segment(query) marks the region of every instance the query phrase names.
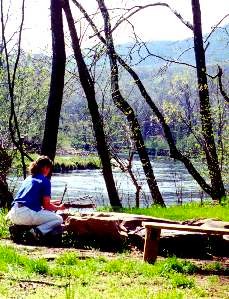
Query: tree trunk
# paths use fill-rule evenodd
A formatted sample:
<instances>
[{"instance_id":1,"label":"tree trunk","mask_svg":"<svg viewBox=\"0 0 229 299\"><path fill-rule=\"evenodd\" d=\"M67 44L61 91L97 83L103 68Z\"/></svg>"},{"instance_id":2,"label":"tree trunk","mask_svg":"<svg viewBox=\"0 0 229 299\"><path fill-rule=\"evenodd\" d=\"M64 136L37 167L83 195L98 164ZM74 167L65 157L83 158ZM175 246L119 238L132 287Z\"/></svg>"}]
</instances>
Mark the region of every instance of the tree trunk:
<instances>
[{"instance_id":1,"label":"tree trunk","mask_svg":"<svg viewBox=\"0 0 229 299\"><path fill-rule=\"evenodd\" d=\"M62 0L51 0L51 19L52 41L53 58L52 59L52 70L50 87L50 91L46 115L45 128L42 145L41 153L48 156L53 160L55 159L57 141L59 124L59 120L62 102L64 86L65 65L66 61L65 47L63 26L62 7Z\"/></svg>"},{"instance_id":2,"label":"tree trunk","mask_svg":"<svg viewBox=\"0 0 229 299\"><path fill-rule=\"evenodd\" d=\"M122 206L118 195L113 176L109 152L106 140L103 126L103 122L101 117L95 95L94 84L87 67L82 54L77 33L68 0L65 1L64 9L72 41L72 45L75 57L77 63L80 80L86 96L88 102L88 106L92 119L93 127L97 144L97 148L101 161L103 170L103 174L107 189L111 205L114 209Z\"/></svg>"},{"instance_id":3,"label":"tree trunk","mask_svg":"<svg viewBox=\"0 0 229 299\"><path fill-rule=\"evenodd\" d=\"M144 141L139 123L133 109L129 104L123 97L120 91L119 84L119 73L118 69L116 53L114 47L109 14L104 1L102 0L97 0L100 10L104 20L104 30L106 38L106 43L108 56L110 61L111 79L111 85L112 97L114 102L118 109L120 109L127 118L130 126L133 140L134 140L142 165L146 178L154 203L165 207L165 204L159 189L157 183L150 161L148 154L145 147Z\"/></svg>"},{"instance_id":4,"label":"tree trunk","mask_svg":"<svg viewBox=\"0 0 229 299\"><path fill-rule=\"evenodd\" d=\"M192 0L193 21L194 43L194 47L196 62L198 85L200 105L200 109L202 128L202 134L204 139L205 145L205 151L207 163L213 191L213 199L220 201L225 195L225 191L224 186L221 175L221 171L219 165L215 142L213 128L211 110L209 98L209 92L206 71L205 52L203 42L202 32L201 15L200 5L199 0Z\"/></svg>"},{"instance_id":5,"label":"tree trunk","mask_svg":"<svg viewBox=\"0 0 229 299\"><path fill-rule=\"evenodd\" d=\"M13 196L11 192L8 189L7 179L7 175L11 166L12 162L12 158L8 155L6 151L0 144L0 208L7 208L9 209L13 200Z\"/></svg>"}]
</instances>

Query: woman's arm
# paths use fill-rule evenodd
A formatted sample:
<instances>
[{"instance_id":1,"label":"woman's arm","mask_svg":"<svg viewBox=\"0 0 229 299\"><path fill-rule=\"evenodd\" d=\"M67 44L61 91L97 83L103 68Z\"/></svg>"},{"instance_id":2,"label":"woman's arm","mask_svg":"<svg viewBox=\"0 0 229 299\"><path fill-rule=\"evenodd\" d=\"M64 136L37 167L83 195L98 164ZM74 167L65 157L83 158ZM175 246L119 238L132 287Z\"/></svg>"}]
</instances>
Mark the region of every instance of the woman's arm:
<instances>
[{"instance_id":1,"label":"woman's arm","mask_svg":"<svg viewBox=\"0 0 229 299\"><path fill-rule=\"evenodd\" d=\"M43 199L43 208L50 211L64 210L65 208L64 204L62 204L58 205L51 202L51 197L47 196L44 196Z\"/></svg>"}]
</instances>

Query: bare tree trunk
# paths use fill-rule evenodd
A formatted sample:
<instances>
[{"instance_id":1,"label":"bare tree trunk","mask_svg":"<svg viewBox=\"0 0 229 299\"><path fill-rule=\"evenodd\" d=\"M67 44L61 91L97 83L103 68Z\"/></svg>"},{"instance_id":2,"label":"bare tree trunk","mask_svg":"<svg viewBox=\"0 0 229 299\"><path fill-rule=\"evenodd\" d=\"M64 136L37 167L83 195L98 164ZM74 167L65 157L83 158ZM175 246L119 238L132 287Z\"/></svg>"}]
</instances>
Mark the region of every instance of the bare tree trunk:
<instances>
[{"instance_id":1,"label":"bare tree trunk","mask_svg":"<svg viewBox=\"0 0 229 299\"><path fill-rule=\"evenodd\" d=\"M110 158L110 155L107 144L103 127L103 123L96 100L94 87L94 83L91 77L86 64L83 57L81 50L77 33L68 0L65 1L64 9L72 41L72 45L75 57L77 63L80 80L86 96L88 102L88 106L92 119L93 127L97 143L97 148L101 161L103 170L103 174L107 189L111 205L114 209L122 206L118 195L113 176Z\"/></svg>"},{"instance_id":2,"label":"bare tree trunk","mask_svg":"<svg viewBox=\"0 0 229 299\"><path fill-rule=\"evenodd\" d=\"M132 108L129 104L123 97L120 91L119 86L119 74L116 55L114 47L109 14L104 1L102 0L97 0L100 10L104 20L104 30L106 38L106 42L108 57L109 55L111 74L111 85L112 97L114 102L118 109L120 109L127 118L131 129L132 137L135 142L136 146L142 165L146 178L154 203L165 207L165 204L159 189L157 183L145 146L139 123Z\"/></svg>"},{"instance_id":3,"label":"bare tree trunk","mask_svg":"<svg viewBox=\"0 0 229 299\"><path fill-rule=\"evenodd\" d=\"M213 191L213 199L220 201L225 195L225 190L224 185L222 180L221 171L219 165L215 142L213 128L212 120L211 109L209 98L209 92L206 71L205 51L204 49L202 33L201 14L200 5L199 0L192 0L193 21L194 43L194 47L196 62L198 85L200 105L200 109L202 128L202 133L205 143L204 147L212 187Z\"/></svg>"},{"instance_id":4,"label":"bare tree trunk","mask_svg":"<svg viewBox=\"0 0 229 299\"><path fill-rule=\"evenodd\" d=\"M10 208L13 200L13 196L9 190L8 189L7 179L7 175L12 163L12 158L11 158L0 144L0 208Z\"/></svg>"},{"instance_id":5,"label":"bare tree trunk","mask_svg":"<svg viewBox=\"0 0 229 299\"><path fill-rule=\"evenodd\" d=\"M63 26L62 7L62 0L51 0L51 19L52 41L53 58L52 59L52 70L50 87L50 91L46 115L45 128L42 145L41 153L48 156L53 160L55 159L57 141L59 124L60 113L62 104L64 85L65 65L66 61L65 46Z\"/></svg>"}]
</instances>

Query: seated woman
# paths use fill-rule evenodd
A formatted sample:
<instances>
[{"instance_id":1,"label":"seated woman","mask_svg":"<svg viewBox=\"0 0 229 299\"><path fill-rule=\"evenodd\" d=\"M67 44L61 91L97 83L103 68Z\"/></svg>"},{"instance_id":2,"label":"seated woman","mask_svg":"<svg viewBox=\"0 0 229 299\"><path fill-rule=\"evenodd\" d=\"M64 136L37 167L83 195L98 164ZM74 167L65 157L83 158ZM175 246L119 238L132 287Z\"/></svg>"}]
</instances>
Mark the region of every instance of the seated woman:
<instances>
[{"instance_id":1,"label":"seated woman","mask_svg":"<svg viewBox=\"0 0 229 299\"><path fill-rule=\"evenodd\" d=\"M48 177L52 169L53 163L48 157L44 156L40 156L36 161L32 162L29 168L31 174L23 182L13 202L13 205L11 209L8 214L8 218L16 225L25 225L36 226L36 228L29 231L37 238L50 232L56 227L61 225L64 222L61 216L55 213L55 211L65 209L64 204L60 204L60 201L51 201L51 185L50 180L46 177Z\"/></svg>"}]
</instances>

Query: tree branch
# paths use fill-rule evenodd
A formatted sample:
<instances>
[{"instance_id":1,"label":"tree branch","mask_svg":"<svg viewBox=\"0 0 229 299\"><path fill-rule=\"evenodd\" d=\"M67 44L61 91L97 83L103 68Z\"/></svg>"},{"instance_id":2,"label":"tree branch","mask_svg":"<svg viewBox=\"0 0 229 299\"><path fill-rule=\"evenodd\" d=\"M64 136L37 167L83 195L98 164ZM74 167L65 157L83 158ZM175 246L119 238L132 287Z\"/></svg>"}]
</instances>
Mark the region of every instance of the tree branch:
<instances>
[{"instance_id":1,"label":"tree branch","mask_svg":"<svg viewBox=\"0 0 229 299\"><path fill-rule=\"evenodd\" d=\"M193 30L193 25L188 21L183 18L179 12L178 12L174 9L168 4L164 2L158 2L154 3L142 6L134 6L130 8L126 9L126 10L130 11L129 15L126 16L119 19L112 29L112 33L122 22L131 17L142 10L147 8L152 7L160 6L168 8L183 24L191 30ZM133 10L135 11L132 11Z\"/></svg>"},{"instance_id":2,"label":"tree branch","mask_svg":"<svg viewBox=\"0 0 229 299\"><path fill-rule=\"evenodd\" d=\"M220 91L221 94L226 102L229 103L229 97L225 91L223 87L222 81L222 77L223 73L222 69L219 65L218 67L218 83Z\"/></svg>"}]
</instances>

